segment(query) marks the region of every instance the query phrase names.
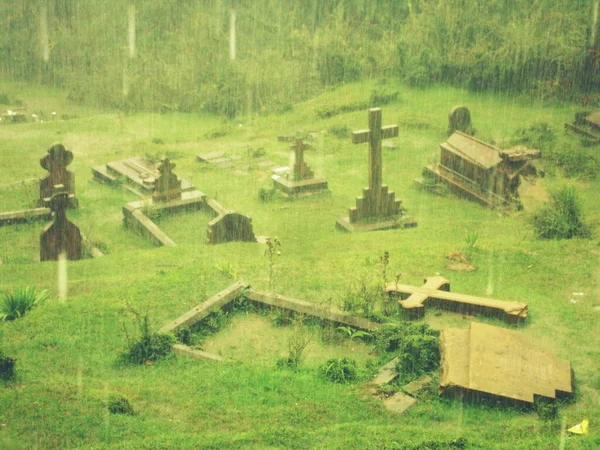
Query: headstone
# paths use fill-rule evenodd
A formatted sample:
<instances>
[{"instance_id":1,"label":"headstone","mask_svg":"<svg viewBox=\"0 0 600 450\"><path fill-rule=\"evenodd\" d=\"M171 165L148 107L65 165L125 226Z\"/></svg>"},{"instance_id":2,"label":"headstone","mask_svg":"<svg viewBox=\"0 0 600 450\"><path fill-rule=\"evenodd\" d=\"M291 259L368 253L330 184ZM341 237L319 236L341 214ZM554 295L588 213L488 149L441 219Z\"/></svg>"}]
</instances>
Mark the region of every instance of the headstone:
<instances>
[{"instance_id":1,"label":"headstone","mask_svg":"<svg viewBox=\"0 0 600 450\"><path fill-rule=\"evenodd\" d=\"M54 192L49 202L49 206L53 213L53 222L45 227L42 232L40 240L40 261L58 260L60 255L64 253L69 260L78 260L82 258L82 237L79 228L69 221L67 219L65 210L68 208L69 196L67 191L63 185L57 185L53 188Z\"/></svg>"},{"instance_id":2,"label":"headstone","mask_svg":"<svg viewBox=\"0 0 600 450\"><path fill-rule=\"evenodd\" d=\"M77 209L78 205L75 195L75 176L71 171L67 170L67 166L70 165L73 159L73 153L65 148L63 144L59 143L54 143L48 150L46 155L40 159L40 163L41 167L48 171L49 175L40 180L40 195L39 202L40 206L46 206L53 194L54 186L59 185L64 186L69 197L69 207Z\"/></svg>"},{"instance_id":3,"label":"headstone","mask_svg":"<svg viewBox=\"0 0 600 450\"><path fill-rule=\"evenodd\" d=\"M401 216L405 213L401 208L401 201L397 199L394 193L389 191L387 186L382 184L382 140L398 136L398 125L391 125L382 127L382 116L380 108L371 108L369 112L369 129L356 131L352 135L353 144L369 143L369 187L364 189L362 197L356 199L356 208L350 208L349 216L336 221L338 228L347 231L369 231L392 228L416 226L416 222ZM361 227L358 222L368 222L368 225Z\"/></svg>"},{"instance_id":4,"label":"headstone","mask_svg":"<svg viewBox=\"0 0 600 450\"><path fill-rule=\"evenodd\" d=\"M295 158L295 162L293 168L293 180L298 181L303 180L314 179L314 173L309 167L304 160L304 151L309 147L303 139L296 139L294 144L291 148L294 150Z\"/></svg>"},{"instance_id":5,"label":"headstone","mask_svg":"<svg viewBox=\"0 0 600 450\"><path fill-rule=\"evenodd\" d=\"M456 131L462 132L466 134L473 135L475 134L471 123L471 117L469 109L465 106L455 106L450 112L448 116L449 125L448 126L448 135L450 135Z\"/></svg>"},{"instance_id":6,"label":"headstone","mask_svg":"<svg viewBox=\"0 0 600 450\"><path fill-rule=\"evenodd\" d=\"M252 222L251 218L238 213L234 211L230 211L220 214L214 219L209 222L208 226L206 243L212 245L235 241L250 242L256 242L256 238L253 231Z\"/></svg>"},{"instance_id":7,"label":"headstone","mask_svg":"<svg viewBox=\"0 0 600 450\"><path fill-rule=\"evenodd\" d=\"M176 200L181 199L181 182L172 171L175 167L175 164L170 161L167 157L163 157L158 167L159 176L155 179L153 196L152 197L154 202L168 202L172 200Z\"/></svg>"},{"instance_id":8,"label":"headstone","mask_svg":"<svg viewBox=\"0 0 600 450\"><path fill-rule=\"evenodd\" d=\"M304 160L304 153L308 148L306 141L302 138L296 138L294 143L291 147L295 155L295 161L291 174L286 174L283 176L276 174L272 177L274 181L274 186L286 196L291 197L295 197L325 192L329 192L327 180L315 179L313 172Z\"/></svg>"}]
</instances>

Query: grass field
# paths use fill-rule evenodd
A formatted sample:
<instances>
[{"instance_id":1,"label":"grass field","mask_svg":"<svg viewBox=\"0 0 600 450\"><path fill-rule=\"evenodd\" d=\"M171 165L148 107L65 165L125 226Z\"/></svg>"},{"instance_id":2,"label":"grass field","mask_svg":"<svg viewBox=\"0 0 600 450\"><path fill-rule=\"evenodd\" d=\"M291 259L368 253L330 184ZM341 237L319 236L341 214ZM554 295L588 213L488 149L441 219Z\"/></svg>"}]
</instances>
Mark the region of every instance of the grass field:
<instances>
[{"instance_id":1,"label":"grass field","mask_svg":"<svg viewBox=\"0 0 600 450\"><path fill-rule=\"evenodd\" d=\"M22 100L30 111L52 110L78 117L49 123L30 123L0 127L0 211L29 208L35 201L36 185L15 183L45 175L38 161L56 140L73 151L79 209L67 214L86 236L106 249L105 258L68 263L68 299L57 300L57 263L39 263L39 235L43 222L0 228L0 291L30 284L50 291L50 298L17 321L0 323L0 349L17 359L17 380L0 386L0 448L425 448L423 442L447 442L464 436L470 449L600 449L600 225L599 181L568 180L550 166L535 186L522 183L524 211L505 216L449 194L438 196L417 189L413 183L424 165L439 159L439 144L446 138L447 112L457 103L469 106L478 138L503 146L521 128L545 121L563 143L576 138L563 134L563 123L572 120L578 105L542 104L527 97L475 94L448 88L413 90L388 82L386 89L400 91L400 100L383 107L383 123L400 125L397 150L384 150L383 178L419 224L416 229L345 235L335 230L335 220L345 215L367 182L367 148L327 132L331 127L366 128L367 111L357 111L322 120L315 115L318 109L366 101L377 83L351 84L297 105L288 113L225 122L216 116L185 114L125 114L68 104L64 93L25 85L0 83L0 90ZM207 213L201 212L161 218L158 222L178 246L158 249L122 226L122 205L137 198L127 191L92 182L92 166L131 156L158 156L167 153L177 165L175 172L229 208L252 216L255 234L280 238L282 245L273 280L274 292L314 302L338 301L359 282L380 280L380 258L386 250L390 255L389 277L401 272L401 283L420 285L424 277L439 273L452 281L452 291L529 303L530 318L520 331L528 342L572 363L576 378L577 401L561 407L561 420L545 424L535 413L508 407L464 404L429 396L400 417L390 413L358 383L337 386L321 378L316 368L323 358L346 354L365 364L369 349L341 345L330 350L316 345L298 372L275 369L276 360L285 349L286 329L274 328L260 319L235 319L207 344L240 362L215 364L175 358L140 367L118 365L117 358L128 347L123 325L133 325L125 306L149 312L155 330L238 279L264 290L268 287L268 263L263 245L244 243L205 246ZM275 166L289 164L289 145L277 141L278 134L318 131L315 147L305 158L317 175L328 180L332 194L291 202L278 198L265 204L258 199L259 188L271 188L270 168L247 163L247 152L262 149ZM536 241L529 218L553 190L568 184L576 186L582 200L584 213L594 233L590 240ZM449 272L445 254L466 249L465 236L478 231L477 247L472 251L476 272ZM236 171L205 167L195 161L195 154L219 150L243 156ZM111 393L129 398L137 416L109 415L105 403ZM430 312L424 320L435 328L468 326L470 318ZM590 435L565 437L560 423L571 426L587 418L590 422ZM570 300L573 292L584 293L574 305ZM500 326L507 326L493 319L476 318Z\"/></svg>"}]
</instances>

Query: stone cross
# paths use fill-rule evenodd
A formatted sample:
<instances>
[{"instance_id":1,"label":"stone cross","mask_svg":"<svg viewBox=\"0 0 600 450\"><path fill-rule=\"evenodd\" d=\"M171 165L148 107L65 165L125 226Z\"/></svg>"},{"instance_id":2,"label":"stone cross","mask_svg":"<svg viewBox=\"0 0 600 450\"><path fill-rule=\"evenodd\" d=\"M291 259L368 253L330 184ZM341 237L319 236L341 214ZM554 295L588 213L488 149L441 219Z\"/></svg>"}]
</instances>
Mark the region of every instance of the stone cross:
<instances>
[{"instance_id":1,"label":"stone cross","mask_svg":"<svg viewBox=\"0 0 600 450\"><path fill-rule=\"evenodd\" d=\"M49 175L44 178L40 181L40 205L45 207L45 203L52 197L54 186L61 185L65 188L67 193L73 197L75 194L75 185L74 174L67 170L67 166L73 161L73 153L65 148L61 143L55 143L48 150L47 155L40 159L40 163L41 167L48 171Z\"/></svg>"},{"instance_id":2,"label":"stone cross","mask_svg":"<svg viewBox=\"0 0 600 450\"><path fill-rule=\"evenodd\" d=\"M158 202L167 202L172 200L181 199L181 182L172 171L175 167L175 164L170 161L167 157L163 157L158 167L159 176L155 180L153 196L153 201Z\"/></svg>"},{"instance_id":3,"label":"stone cross","mask_svg":"<svg viewBox=\"0 0 600 450\"><path fill-rule=\"evenodd\" d=\"M516 323L527 318L527 303L496 300L450 292L450 281L440 276L426 278L424 286L418 287L400 284L390 284L385 288L388 294L398 293L403 300L399 301L400 306L407 311L410 318L419 318L424 316L426 302L443 309L451 310L465 314L482 314L488 316L495 316L503 319L510 323Z\"/></svg>"},{"instance_id":4,"label":"stone cross","mask_svg":"<svg viewBox=\"0 0 600 450\"><path fill-rule=\"evenodd\" d=\"M301 180L314 179L314 173L304 161L304 151L309 148L305 142L302 138L297 138L292 148L295 154L295 163L293 169L293 179L297 181Z\"/></svg>"},{"instance_id":5,"label":"stone cross","mask_svg":"<svg viewBox=\"0 0 600 450\"><path fill-rule=\"evenodd\" d=\"M45 227L42 232L40 239L40 261L54 260L58 260L59 256L64 253L69 260L79 260L82 256L82 238L79 229L67 219L65 212L69 203L69 195L66 189L63 185L56 185L53 190L54 192L49 202L49 206L53 213L53 222Z\"/></svg>"}]
</instances>

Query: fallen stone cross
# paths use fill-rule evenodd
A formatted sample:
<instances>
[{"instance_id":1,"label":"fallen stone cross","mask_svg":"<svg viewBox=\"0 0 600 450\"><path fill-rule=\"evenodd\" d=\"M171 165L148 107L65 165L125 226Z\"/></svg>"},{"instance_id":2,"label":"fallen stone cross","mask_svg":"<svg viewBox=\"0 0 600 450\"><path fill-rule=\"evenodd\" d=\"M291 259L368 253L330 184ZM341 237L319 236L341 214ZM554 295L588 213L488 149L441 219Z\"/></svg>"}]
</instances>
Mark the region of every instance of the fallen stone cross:
<instances>
[{"instance_id":1,"label":"fallen stone cross","mask_svg":"<svg viewBox=\"0 0 600 450\"><path fill-rule=\"evenodd\" d=\"M52 210L54 219L52 223L46 226L43 230L40 239L40 261L58 260L60 255L64 253L68 260L78 260L82 258L82 237L79 228L69 221L67 219L65 212L68 206L69 200L69 195L66 189L61 185L54 186L52 197L49 202L50 208Z\"/></svg>"},{"instance_id":2,"label":"fallen stone cross","mask_svg":"<svg viewBox=\"0 0 600 450\"><path fill-rule=\"evenodd\" d=\"M369 187L362 190L364 195L356 200L356 207L350 208L348 217L343 217L337 221L337 226L340 230L349 232L368 231L396 228L416 227L416 222L405 215L405 211L401 207L401 201L395 197L394 192L388 191L388 187L382 184L382 139L390 138L398 136L398 125L391 125L382 127L382 114L380 108L371 108L369 112L369 129L353 132L352 139L353 144L369 143Z\"/></svg>"},{"instance_id":3,"label":"fallen stone cross","mask_svg":"<svg viewBox=\"0 0 600 450\"><path fill-rule=\"evenodd\" d=\"M500 318L512 324L525 320L527 316L527 303L497 300L450 292L450 281L440 276L426 278L424 286L418 287L392 283L385 288L388 295L398 294L402 299L398 303L407 313L409 318L415 319L424 317L426 306L433 306L463 314L477 314Z\"/></svg>"},{"instance_id":4,"label":"fallen stone cross","mask_svg":"<svg viewBox=\"0 0 600 450\"><path fill-rule=\"evenodd\" d=\"M54 191L54 187L58 185L63 186L69 196L68 201L68 206L75 209L78 208L78 202L75 196L75 177L73 173L67 169L73 159L73 153L65 148L63 144L55 143L48 150L46 155L40 159L40 166L49 172L46 177L40 180L40 190L39 205L46 208Z\"/></svg>"}]
</instances>

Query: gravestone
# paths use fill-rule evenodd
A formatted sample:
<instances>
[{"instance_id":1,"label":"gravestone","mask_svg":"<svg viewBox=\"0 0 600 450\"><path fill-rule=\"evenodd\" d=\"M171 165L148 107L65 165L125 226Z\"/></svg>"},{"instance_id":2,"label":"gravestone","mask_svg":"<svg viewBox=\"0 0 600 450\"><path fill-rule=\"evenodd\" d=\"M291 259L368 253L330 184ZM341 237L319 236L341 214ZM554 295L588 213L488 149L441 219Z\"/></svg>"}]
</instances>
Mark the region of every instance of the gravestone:
<instances>
[{"instance_id":1,"label":"gravestone","mask_svg":"<svg viewBox=\"0 0 600 450\"><path fill-rule=\"evenodd\" d=\"M82 237L79 228L66 219L66 211L69 201L69 195L65 187L61 185L56 185L53 190L54 192L49 202L49 206L53 213L53 222L45 227L42 231L40 239L40 261L58 260L60 255L64 253L68 260L78 260L82 258Z\"/></svg>"},{"instance_id":2,"label":"gravestone","mask_svg":"<svg viewBox=\"0 0 600 450\"><path fill-rule=\"evenodd\" d=\"M156 179L154 185L154 191L152 197L154 202L167 202L181 199L181 182L172 171L175 167L175 164L170 161L167 157L163 157L158 167L159 176Z\"/></svg>"},{"instance_id":3,"label":"gravestone","mask_svg":"<svg viewBox=\"0 0 600 450\"><path fill-rule=\"evenodd\" d=\"M48 150L46 155L40 159L40 163L41 167L48 171L49 175L40 180L40 193L39 204L43 207L47 207L56 185L63 185L69 197L68 207L78 209L78 202L75 196L75 176L71 171L67 170L67 166L70 165L73 159L73 153L65 148L61 143L54 143Z\"/></svg>"},{"instance_id":4,"label":"gravestone","mask_svg":"<svg viewBox=\"0 0 600 450\"><path fill-rule=\"evenodd\" d=\"M304 153L308 146L303 138L296 138L294 143L291 148L294 150L295 160L292 172L284 176L274 175L273 178L275 188L281 191L284 195L294 197L301 195L313 194L327 191L328 185L327 181L319 179L315 179L313 172L304 160Z\"/></svg>"},{"instance_id":5,"label":"gravestone","mask_svg":"<svg viewBox=\"0 0 600 450\"><path fill-rule=\"evenodd\" d=\"M471 117L469 109L465 106L455 106L450 112L448 116L449 125L448 126L448 135L450 135L456 131L462 132L466 134L473 135L475 134L471 123Z\"/></svg>"},{"instance_id":6,"label":"gravestone","mask_svg":"<svg viewBox=\"0 0 600 450\"><path fill-rule=\"evenodd\" d=\"M348 217L341 218L337 222L337 227L344 231L370 231L395 228L404 228L417 226L416 222L404 215L404 211L401 207L401 202L392 191L388 191L388 187L382 184L382 140L398 136L398 125L393 125L382 127L382 116L380 108L371 108L369 112L369 129L356 131L352 135L353 144L369 143L369 187L362 190L364 195L356 200L356 207L350 208Z\"/></svg>"}]
</instances>

